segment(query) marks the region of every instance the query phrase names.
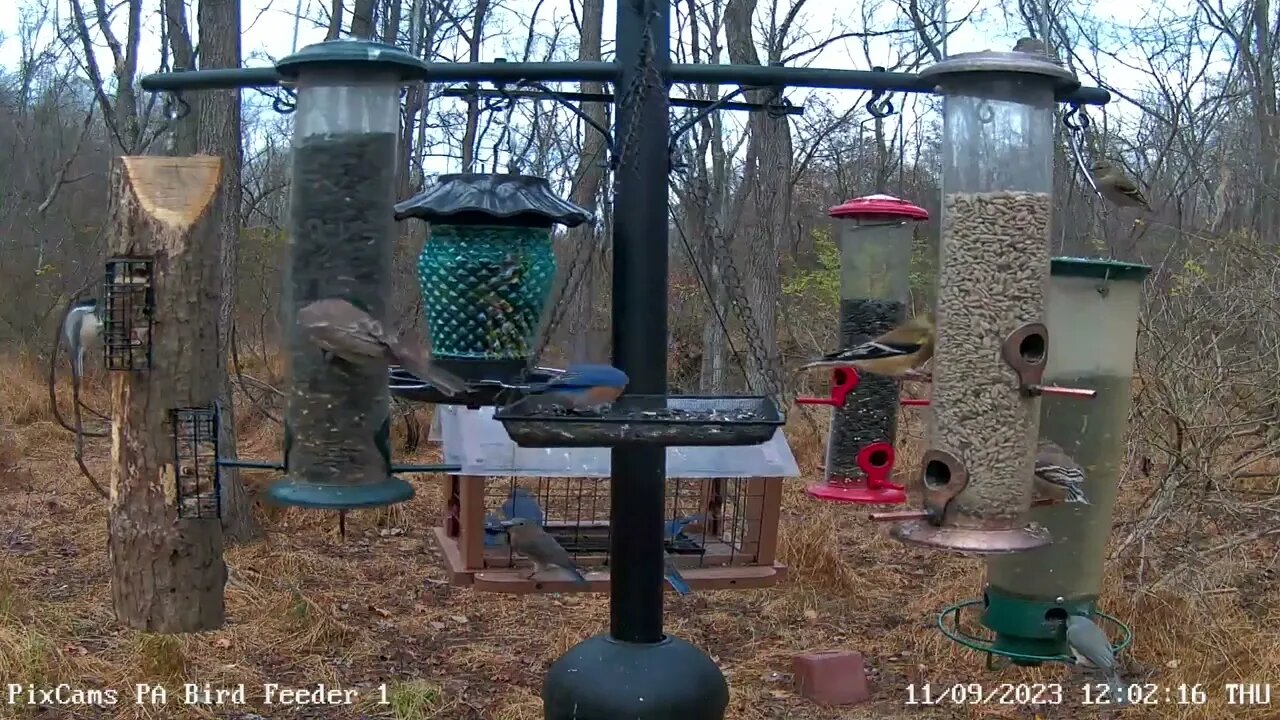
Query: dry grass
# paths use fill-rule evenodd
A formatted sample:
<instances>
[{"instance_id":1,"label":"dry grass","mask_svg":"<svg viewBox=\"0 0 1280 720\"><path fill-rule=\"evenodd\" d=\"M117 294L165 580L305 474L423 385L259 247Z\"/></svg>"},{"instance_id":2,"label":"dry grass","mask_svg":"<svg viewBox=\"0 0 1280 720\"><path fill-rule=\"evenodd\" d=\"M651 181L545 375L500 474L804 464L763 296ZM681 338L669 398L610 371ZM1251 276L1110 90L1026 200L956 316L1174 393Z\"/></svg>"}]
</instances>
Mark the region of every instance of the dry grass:
<instances>
[{"instance_id":1,"label":"dry grass","mask_svg":"<svg viewBox=\"0 0 1280 720\"><path fill-rule=\"evenodd\" d=\"M273 512L267 541L226 553L236 579L227 589L228 623L217 632L177 637L147 635L123 628L113 618L105 553L106 508L74 469L70 439L48 412L41 370L24 358L0 365L0 523L5 532L0 554L0 675L4 682L119 689L120 703L108 709L66 708L60 717L235 717L252 709L269 717L535 720L541 717L540 682L548 663L581 639L607 628L607 601L602 597L485 595L445 584L438 552L427 536L440 502L431 481L402 509L351 513L348 541L339 543L333 516L289 510ZM980 657L946 641L932 625L940 607L981 592L981 563L906 549L863 521L859 508L819 505L805 498L801 481L787 481L781 554L793 571L784 585L766 590L705 593L669 601L667 623L672 632L708 650L726 672L732 689L730 716L733 720L897 718L1032 718L1032 710L1007 707L903 707L905 682L984 683L1033 679L1081 683L1061 666L986 674ZM1166 704L1128 709L1120 717L1168 719L1277 718L1280 712L1262 707L1223 707L1223 683L1280 679L1280 601L1273 581L1205 595L1152 594L1130 584L1133 568L1110 568L1104 606L1133 625L1137 636L1130 671L1160 685L1201 684L1210 699L1202 708ZM866 652L879 677L873 702L852 708L818 708L792 694L789 658L799 651L851 647ZM359 705L285 713L256 705L263 683L306 686L319 682L366 689ZM179 690L185 681L216 689L248 684L249 707L183 706ZM240 413L244 456L268 456L278 447L273 427L254 412ZM822 455L817 423L795 422L788 435L806 472L812 475ZM132 694L137 682L169 687L169 705L134 704ZM1039 708L1041 718L1099 718L1098 711L1073 704ZM106 476L104 441L90 441L89 467ZM100 377L85 389L88 403L104 410L105 392ZM1256 557L1254 573L1272 559L1260 547L1235 556L1239 564ZM1137 482L1127 485L1118 516L1144 491ZM1249 567L1233 567L1233 577L1246 577ZM385 683L387 705L373 690ZM29 710L11 705L1 715ZM908 419L906 435L919 435Z\"/></svg>"}]
</instances>

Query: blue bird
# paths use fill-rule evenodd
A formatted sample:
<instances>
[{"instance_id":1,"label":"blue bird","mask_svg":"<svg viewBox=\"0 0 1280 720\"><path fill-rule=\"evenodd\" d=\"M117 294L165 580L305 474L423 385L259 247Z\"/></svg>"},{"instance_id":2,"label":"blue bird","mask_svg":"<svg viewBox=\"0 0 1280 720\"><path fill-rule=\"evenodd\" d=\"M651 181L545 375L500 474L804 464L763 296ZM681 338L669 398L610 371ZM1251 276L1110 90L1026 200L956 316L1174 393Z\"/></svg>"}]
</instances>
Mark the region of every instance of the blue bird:
<instances>
[{"instance_id":1,"label":"blue bird","mask_svg":"<svg viewBox=\"0 0 1280 720\"><path fill-rule=\"evenodd\" d=\"M704 515L700 513L667 521L664 527L664 538L671 539L683 535L687 532L698 534L703 531Z\"/></svg>"},{"instance_id":2,"label":"blue bird","mask_svg":"<svg viewBox=\"0 0 1280 720\"><path fill-rule=\"evenodd\" d=\"M507 499L501 507L501 511L506 519L510 520L519 517L525 518L540 526L545 525L545 517L534 495L526 489L521 487L511 489Z\"/></svg>"},{"instance_id":3,"label":"blue bird","mask_svg":"<svg viewBox=\"0 0 1280 720\"><path fill-rule=\"evenodd\" d=\"M568 367L563 374L548 382L533 385L528 389L531 393L545 396L575 411L598 411L614 402L624 391L629 381L627 374L621 370L610 365L598 364L576 364Z\"/></svg>"},{"instance_id":4,"label":"blue bird","mask_svg":"<svg viewBox=\"0 0 1280 720\"><path fill-rule=\"evenodd\" d=\"M500 508L501 518L493 513L485 514L485 545L489 547L500 547L506 545L508 540L506 528L503 524L503 519L510 520L520 517L542 526L545 520L544 515L534 495L524 488L516 487L509 493L508 498Z\"/></svg>"},{"instance_id":5,"label":"blue bird","mask_svg":"<svg viewBox=\"0 0 1280 720\"><path fill-rule=\"evenodd\" d=\"M693 590L689 585L673 562L669 554L664 552L664 576L673 589L678 595L683 596L690 594Z\"/></svg>"}]
</instances>

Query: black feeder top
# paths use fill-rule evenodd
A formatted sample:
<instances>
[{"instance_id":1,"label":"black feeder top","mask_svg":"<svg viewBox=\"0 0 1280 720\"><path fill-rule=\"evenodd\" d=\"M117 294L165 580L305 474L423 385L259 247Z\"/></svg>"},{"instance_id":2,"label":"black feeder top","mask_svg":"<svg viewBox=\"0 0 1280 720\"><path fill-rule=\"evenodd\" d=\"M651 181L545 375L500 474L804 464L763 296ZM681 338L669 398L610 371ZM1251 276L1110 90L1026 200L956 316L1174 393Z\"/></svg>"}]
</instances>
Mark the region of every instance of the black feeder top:
<instances>
[{"instance_id":1,"label":"black feeder top","mask_svg":"<svg viewBox=\"0 0 1280 720\"><path fill-rule=\"evenodd\" d=\"M546 178L534 176L503 174L449 174L440 176L437 184L413 197L394 205L396 221L412 218L426 221L459 225L475 224L504 225L527 227L547 227L558 224L571 228L581 225L592 218L589 211L555 194Z\"/></svg>"}]
</instances>

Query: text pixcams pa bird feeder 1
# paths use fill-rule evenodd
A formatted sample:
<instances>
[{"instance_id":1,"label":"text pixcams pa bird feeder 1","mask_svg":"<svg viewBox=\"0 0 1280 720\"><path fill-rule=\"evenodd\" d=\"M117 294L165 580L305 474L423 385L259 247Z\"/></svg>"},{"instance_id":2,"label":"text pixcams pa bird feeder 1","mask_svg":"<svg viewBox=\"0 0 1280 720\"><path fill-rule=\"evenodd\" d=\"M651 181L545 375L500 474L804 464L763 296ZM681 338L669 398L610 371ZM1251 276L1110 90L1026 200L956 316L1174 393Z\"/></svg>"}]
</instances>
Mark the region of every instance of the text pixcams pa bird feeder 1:
<instances>
[{"instance_id":1,"label":"text pixcams pa bird feeder 1","mask_svg":"<svg viewBox=\"0 0 1280 720\"><path fill-rule=\"evenodd\" d=\"M1054 340L1044 376L1057 385L1096 390L1096 399L1085 402L1069 397L1046 397L1042 401L1040 435L1061 447L1084 470L1086 503L1058 503L1033 509L1031 516L1052 533L1054 544L1025 553L988 559L984 598L951 609L951 618L944 614L948 634L959 632L958 613L965 605L983 605L982 624L996 634L993 643L962 635L965 644L1021 664L1069 660L1062 622L1069 615L1092 615L1101 589L1106 550L1124 457L1142 283L1149 270L1148 266L1084 258L1054 258L1046 305L1047 323ZM1119 625L1121 643L1127 644L1129 630Z\"/></svg>"},{"instance_id":2,"label":"text pixcams pa bird feeder 1","mask_svg":"<svg viewBox=\"0 0 1280 720\"><path fill-rule=\"evenodd\" d=\"M297 103L294 125L288 258L283 307L289 382L285 440L286 478L272 486L268 493L277 504L330 509L345 509L393 504L413 497L412 485L390 474L388 362L382 358L344 359L322 351L297 322L298 311L316 300L343 299L392 330L388 297L391 278L394 231L393 213L400 115L400 86L425 77L425 63L394 47L359 41L330 41L309 46L277 63L279 75L296 83Z\"/></svg>"},{"instance_id":3,"label":"text pixcams pa bird feeder 1","mask_svg":"<svg viewBox=\"0 0 1280 720\"><path fill-rule=\"evenodd\" d=\"M1072 73L1043 57L1023 53L983 52L956 55L922 71L944 97L943 210L937 305L938 343L933 361L929 449L921 460L926 519L895 526L892 534L900 540L962 553L993 554L1024 551L1047 544L1052 538L1043 528L1028 523L1036 433L1039 422L1039 397L1028 388L1041 382L1048 342L1043 320L1052 211L1055 93L1080 85Z\"/></svg>"},{"instance_id":4,"label":"text pixcams pa bird feeder 1","mask_svg":"<svg viewBox=\"0 0 1280 720\"><path fill-rule=\"evenodd\" d=\"M395 220L414 218L431 223L429 236L419 256L418 273L432 347L433 362L471 381L515 382L529 366L557 269L552 242L552 226L576 227L592 219L588 211L556 195L544 177L493 174L455 174L441 176L437 185L395 206ZM468 397L450 399L442 396L434 401L456 404L492 404Z\"/></svg>"},{"instance_id":5,"label":"text pixcams pa bird feeder 1","mask_svg":"<svg viewBox=\"0 0 1280 720\"><path fill-rule=\"evenodd\" d=\"M910 282L910 266L915 223L929 218L926 210L889 195L871 195L851 200L830 210L828 215L839 220L840 291L839 338L840 348L850 348L875 338L905 321ZM900 384L894 379L841 368L833 371L832 388L852 386L841 404L834 404L825 464L826 482L807 487L808 494L823 501L871 504L897 504L907 501L904 489L890 480L893 468L900 390Z\"/></svg>"}]
</instances>

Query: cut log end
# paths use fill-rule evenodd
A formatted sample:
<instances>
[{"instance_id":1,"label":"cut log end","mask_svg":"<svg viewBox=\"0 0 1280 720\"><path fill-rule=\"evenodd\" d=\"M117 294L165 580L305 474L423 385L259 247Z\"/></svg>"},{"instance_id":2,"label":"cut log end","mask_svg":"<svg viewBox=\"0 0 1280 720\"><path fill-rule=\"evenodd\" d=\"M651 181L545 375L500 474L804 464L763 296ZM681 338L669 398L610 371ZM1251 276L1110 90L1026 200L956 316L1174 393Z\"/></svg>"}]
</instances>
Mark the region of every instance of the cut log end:
<instances>
[{"instance_id":1,"label":"cut log end","mask_svg":"<svg viewBox=\"0 0 1280 720\"><path fill-rule=\"evenodd\" d=\"M122 158L129 182L144 212L158 221L173 227L183 229L191 227L208 209L219 187L222 159L215 156L168 157L162 156L130 156Z\"/></svg>"}]
</instances>

